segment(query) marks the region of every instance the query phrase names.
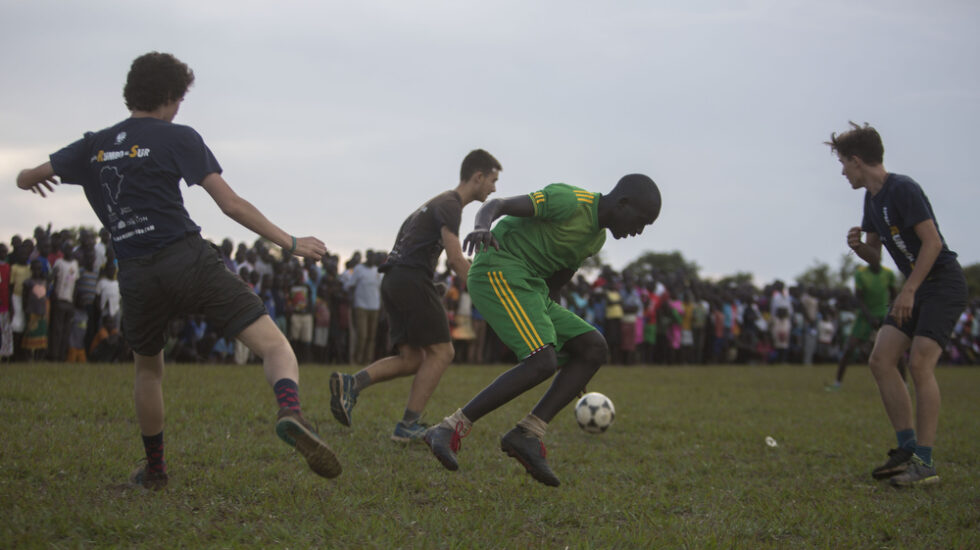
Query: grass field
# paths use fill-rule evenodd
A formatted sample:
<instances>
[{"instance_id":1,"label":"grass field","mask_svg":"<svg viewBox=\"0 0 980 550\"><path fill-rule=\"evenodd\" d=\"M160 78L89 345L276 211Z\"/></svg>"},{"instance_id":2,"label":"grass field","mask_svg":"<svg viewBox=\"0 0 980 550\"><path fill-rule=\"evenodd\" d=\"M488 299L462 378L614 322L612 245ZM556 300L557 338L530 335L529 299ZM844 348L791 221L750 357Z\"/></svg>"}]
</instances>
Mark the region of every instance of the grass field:
<instances>
[{"instance_id":1,"label":"grass field","mask_svg":"<svg viewBox=\"0 0 980 550\"><path fill-rule=\"evenodd\" d=\"M414 548L980 548L980 423L976 398L980 392L980 369L943 367L937 372L944 397L939 440L935 455L942 483L936 487L900 491L872 480L869 474L895 443L867 367L852 367L840 393L825 393L822 383L832 377L832 366L603 368L588 388L611 396L617 407L616 424L602 436L587 435L576 426L569 406L551 425L547 439L550 463L563 482L558 489L537 484L498 449L498 437L526 413L545 387L539 387L481 420L462 444L459 472L444 471L423 444L401 445L387 439L406 402L409 379L370 387L359 399L351 430L339 426L329 414L328 367L309 366L302 369L301 392L306 417L319 422L321 434L340 456L346 471L334 481L318 478L272 433L276 403L257 366L169 366L164 386L168 409L166 436L170 484L166 492L148 493L125 487L126 477L142 454L131 400L132 366L0 365L0 547L11 548L161 547ZM425 418L432 423L461 405L506 367L455 366L446 374ZM775 448L765 444L767 435L779 442Z\"/></svg>"}]
</instances>

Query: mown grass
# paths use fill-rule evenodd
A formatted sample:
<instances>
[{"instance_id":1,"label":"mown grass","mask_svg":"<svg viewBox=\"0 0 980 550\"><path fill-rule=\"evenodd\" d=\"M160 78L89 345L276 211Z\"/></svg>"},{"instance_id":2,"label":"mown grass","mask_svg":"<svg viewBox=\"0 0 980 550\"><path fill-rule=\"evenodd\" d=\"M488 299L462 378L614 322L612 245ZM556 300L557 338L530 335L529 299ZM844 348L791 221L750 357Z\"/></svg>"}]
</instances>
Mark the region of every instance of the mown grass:
<instances>
[{"instance_id":1,"label":"mown grass","mask_svg":"<svg viewBox=\"0 0 980 550\"><path fill-rule=\"evenodd\" d=\"M498 438L534 404L544 385L481 420L463 443L460 472L445 471L422 444L403 446L387 439L406 402L409 379L374 386L361 395L350 430L336 424L328 412L328 367L308 366L302 369L301 395L306 412L342 459L346 471L336 480L323 480L308 472L303 460L273 435L274 399L258 367L168 365L165 392L168 407L166 431L170 486L162 493L146 493L125 487L126 477L142 453L131 401L132 366L0 365L0 547L13 548L157 547L422 548L980 548L980 421L976 420L980 369L943 367L937 372L944 397L940 434L935 456L943 482L938 487L901 491L871 480L869 470L883 460L894 439L867 368L852 367L841 393L825 393L822 383L833 375L831 366L623 368L604 367L588 388L611 396L617 407L616 424L600 437L581 432L567 409L551 425L547 439L550 463L564 483L557 490L536 483L498 449ZM461 405L506 367L457 366L449 370L429 407L428 420L435 421ZM772 436L779 446L767 447L765 437Z\"/></svg>"}]
</instances>

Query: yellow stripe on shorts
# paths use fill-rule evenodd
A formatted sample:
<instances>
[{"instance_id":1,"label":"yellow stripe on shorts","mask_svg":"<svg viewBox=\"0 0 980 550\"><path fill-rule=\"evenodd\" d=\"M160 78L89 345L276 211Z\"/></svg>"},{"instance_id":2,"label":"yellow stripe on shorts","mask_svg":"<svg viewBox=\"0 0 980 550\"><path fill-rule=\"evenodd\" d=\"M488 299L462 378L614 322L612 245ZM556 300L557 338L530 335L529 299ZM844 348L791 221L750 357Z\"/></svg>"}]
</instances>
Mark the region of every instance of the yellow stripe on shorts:
<instances>
[{"instance_id":1,"label":"yellow stripe on shorts","mask_svg":"<svg viewBox=\"0 0 980 550\"><path fill-rule=\"evenodd\" d=\"M522 319L533 335L529 334L529 336L533 344L535 344L532 350L542 348L544 344L531 321L521 305L507 282L503 277L503 272L497 272L498 279L503 285L503 287L517 309L518 317Z\"/></svg>"},{"instance_id":2,"label":"yellow stripe on shorts","mask_svg":"<svg viewBox=\"0 0 980 550\"><path fill-rule=\"evenodd\" d=\"M538 349L543 346L540 338L527 316L521 307L506 281L503 278L502 272L488 272L491 286L504 308L522 339L531 351Z\"/></svg>"}]
</instances>

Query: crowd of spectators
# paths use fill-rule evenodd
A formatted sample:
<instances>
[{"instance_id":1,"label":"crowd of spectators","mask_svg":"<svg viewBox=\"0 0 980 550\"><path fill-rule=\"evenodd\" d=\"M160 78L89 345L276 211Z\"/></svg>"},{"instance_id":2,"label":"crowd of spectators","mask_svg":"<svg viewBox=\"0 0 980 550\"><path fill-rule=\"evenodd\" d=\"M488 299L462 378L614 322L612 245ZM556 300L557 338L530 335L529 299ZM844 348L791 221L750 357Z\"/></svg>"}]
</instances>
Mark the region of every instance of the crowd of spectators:
<instances>
[{"instance_id":1,"label":"crowd of spectators","mask_svg":"<svg viewBox=\"0 0 980 550\"><path fill-rule=\"evenodd\" d=\"M787 285L777 280L760 289L750 284L718 284L697 279L682 271L665 273L652 269L640 274L603 267L591 276L581 273L553 297L601 331L607 341L612 365L747 364L837 362L859 308L852 290ZM0 360L7 361L128 362L132 355L125 343L116 268L108 232L57 230L37 226L31 238L15 237L0 246ZM367 364L390 353L386 321L380 298L380 266L387 253L380 251L355 252L341 267L338 255L326 254L319 263L287 255L260 239L251 245L224 240L217 249L227 268L238 274L262 299L272 319L287 336L302 363ZM514 359L473 306L463 284L448 271L437 275L445 289L445 301L458 364L512 363ZM257 360L238 341L226 339L198 315L172 321L164 350L167 362L244 363ZM943 357L948 363L973 364L980 362L980 305L975 300L962 315Z\"/></svg>"}]
</instances>

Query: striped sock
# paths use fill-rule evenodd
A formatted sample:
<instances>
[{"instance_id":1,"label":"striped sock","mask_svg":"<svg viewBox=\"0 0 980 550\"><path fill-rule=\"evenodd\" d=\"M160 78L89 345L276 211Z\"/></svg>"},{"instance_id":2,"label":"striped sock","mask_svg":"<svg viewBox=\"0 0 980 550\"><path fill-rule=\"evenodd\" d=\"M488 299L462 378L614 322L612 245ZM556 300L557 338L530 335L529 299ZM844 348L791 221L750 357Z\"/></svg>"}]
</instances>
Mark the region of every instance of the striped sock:
<instances>
[{"instance_id":1,"label":"striped sock","mask_svg":"<svg viewBox=\"0 0 980 550\"><path fill-rule=\"evenodd\" d=\"M283 378L274 384L274 391L280 408L289 408L300 413L300 404L298 394L298 386L297 382L287 378Z\"/></svg>"},{"instance_id":2,"label":"striped sock","mask_svg":"<svg viewBox=\"0 0 980 550\"><path fill-rule=\"evenodd\" d=\"M147 436L143 435L142 438L147 459L147 473L166 473L166 464L164 458L164 450L163 431L153 436Z\"/></svg>"}]
</instances>

